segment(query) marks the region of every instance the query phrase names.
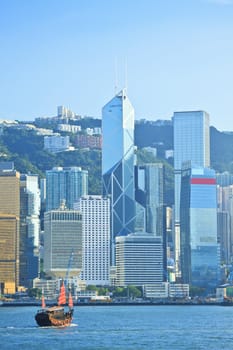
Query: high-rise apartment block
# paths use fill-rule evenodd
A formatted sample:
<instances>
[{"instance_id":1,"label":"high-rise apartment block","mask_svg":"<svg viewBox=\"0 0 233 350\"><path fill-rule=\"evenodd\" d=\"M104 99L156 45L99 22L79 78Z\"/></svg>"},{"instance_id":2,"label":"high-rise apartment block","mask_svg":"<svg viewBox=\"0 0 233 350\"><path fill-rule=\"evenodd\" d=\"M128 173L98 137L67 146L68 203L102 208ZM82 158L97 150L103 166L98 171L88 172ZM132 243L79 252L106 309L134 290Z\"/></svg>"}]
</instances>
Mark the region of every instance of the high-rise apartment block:
<instances>
[{"instance_id":1,"label":"high-rise apartment block","mask_svg":"<svg viewBox=\"0 0 233 350\"><path fill-rule=\"evenodd\" d=\"M59 208L61 203L65 201L66 208L72 209L74 208L74 204L77 203L80 197L88 194L88 171L83 170L79 167L56 167L51 170L46 171L46 210L48 211Z\"/></svg>"},{"instance_id":2,"label":"high-rise apartment block","mask_svg":"<svg viewBox=\"0 0 233 350\"><path fill-rule=\"evenodd\" d=\"M57 109L57 117L58 117L62 119L74 119L75 117L75 113L71 110L68 108L64 106L58 106Z\"/></svg>"},{"instance_id":3,"label":"high-rise apartment block","mask_svg":"<svg viewBox=\"0 0 233 350\"><path fill-rule=\"evenodd\" d=\"M114 244L115 237L119 235L125 235L134 232L135 212L135 198L134 193L135 189L134 178L134 110L126 94L126 90L123 90L102 108L102 130L103 140L102 163L103 187L103 195L109 197L111 201L111 262L114 266L115 261Z\"/></svg>"},{"instance_id":4,"label":"high-rise apartment block","mask_svg":"<svg viewBox=\"0 0 233 350\"><path fill-rule=\"evenodd\" d=\"M109 277L110 267L110 202L109 198L104 198L100 196L85 196L80 199L79 205L79 209L82 214L83 240L83 266L81 278L85 281L87 285L109 285L110 283Z\"/></svg>"},{"instance_id":5,"label":"high-rise apartment block","mask_svg":"<svg viewBox=\"0 0 233 350\"><path fill-rule=\"evenodd\" d=\"M61 151L66 151L68 150L70 145L70 141L69 136L51 135L53 136L45 136L44 139L44 149L52 153L63 152Z\"/></svg>"},{"instance_id":6,"label":"high-rise apartment block","mask_svg":"<svg viewBox=\"0 0 233 350\"><path fill-rule=\"evenodd\" d=\"M74 141L74 144L79 148L83 148L98 149L102 149L102 135L92 135L78 133Z\"/></svg>"},{"instance_id":7,"label":"high-rise apartment block","mask_svg":"<svg viewBox=\"0 0 233 350\"><path fill-rule=\"evenodd\" d=\"M15 293L19 285L19 228L20 206L20 174L14 170L14 165L10 162L1 162L0 165L0 234L0 289L2 293Z\"/></svg>"}]
</instances>

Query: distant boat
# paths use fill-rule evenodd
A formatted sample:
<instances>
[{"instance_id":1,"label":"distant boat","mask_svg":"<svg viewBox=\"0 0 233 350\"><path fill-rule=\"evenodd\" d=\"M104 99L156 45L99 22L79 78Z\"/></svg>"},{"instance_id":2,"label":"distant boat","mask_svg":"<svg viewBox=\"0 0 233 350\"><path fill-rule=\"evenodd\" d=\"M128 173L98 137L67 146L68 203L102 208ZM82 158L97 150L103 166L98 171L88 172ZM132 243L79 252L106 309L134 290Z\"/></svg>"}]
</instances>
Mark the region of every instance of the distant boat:
<instances>
[{"instance_id":1,"label":"distant boat","mask_svg":"<svg viewBox=\"0 0 233 350\"><path fill-rule=\"evenodd\" d=\"M65 287L63 282L60 289L60 292L58 300L58 306L46 307L44 296L43 294L42 296L41 303L41 309L36 313L35 318L35 319L37 323L40 327L65 327L70 326L71 323L73 318L73 300L71 294L72 293L69 293L68 302L68 308L67 312L65 309L66 301L66 292Z\"/></svg>"}]
</instances>

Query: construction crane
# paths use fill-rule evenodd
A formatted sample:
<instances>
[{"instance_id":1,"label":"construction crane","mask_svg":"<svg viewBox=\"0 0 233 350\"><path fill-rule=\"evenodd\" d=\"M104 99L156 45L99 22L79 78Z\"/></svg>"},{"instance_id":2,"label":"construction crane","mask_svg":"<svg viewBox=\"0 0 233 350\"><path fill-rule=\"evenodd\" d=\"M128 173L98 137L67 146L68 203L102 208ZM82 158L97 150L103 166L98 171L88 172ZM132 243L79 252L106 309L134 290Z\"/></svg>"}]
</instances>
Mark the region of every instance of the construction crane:
<instances>
[{"instance_id":1,"label":"construction crane","mask_svg":"<svg viewBox=\"0 0 233 350\"><path fill-rule=\"evenodd\" d=\"M72 249L69 259L68 264L68 265L66 273L65 280L64 282L67 289L69 289L69 279L70 271L72 264L74 256L74 253Z\"/></svg>"}]
</instances>

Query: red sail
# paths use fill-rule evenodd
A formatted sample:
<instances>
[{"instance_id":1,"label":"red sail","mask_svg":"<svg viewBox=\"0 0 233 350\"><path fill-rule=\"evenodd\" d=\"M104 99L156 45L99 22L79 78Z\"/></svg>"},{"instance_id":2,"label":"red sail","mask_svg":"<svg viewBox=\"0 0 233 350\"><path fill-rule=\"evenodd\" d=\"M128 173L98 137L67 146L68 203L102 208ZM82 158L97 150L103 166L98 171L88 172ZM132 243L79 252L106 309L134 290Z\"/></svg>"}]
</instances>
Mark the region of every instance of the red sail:
<instances>
[{"instance_id":1,"label":"red sail","mask_svg":"<svg viewBox=\"0 0 233 350\"><path fill-rule=\"evenodd\" d=\"M45 299L43 294L42 296L42 300L41 298L42 306L43 309L46 308Z\"/></svg>"},{"instance_id":2,"label":"red sail","mask_svg":"<svg viewBox=\"0 0 233 350\"><path fill-rule=\"evenodd\" d=\"M66 303L66 295L64 283L62 283L62 285L60 289L60 293L58 301L58 305L65 305Z\"/></svg>"},{"instance_id":3,"label":"red sail","mask_svg":"<svg viewBox=\"0 0 233 350\"><path fill-rule=\"evenodd\" d=\"M68 307L69 306L71 308L73 308L73 301L71 293L69 293Z\"/></svg>"}]
</instances>

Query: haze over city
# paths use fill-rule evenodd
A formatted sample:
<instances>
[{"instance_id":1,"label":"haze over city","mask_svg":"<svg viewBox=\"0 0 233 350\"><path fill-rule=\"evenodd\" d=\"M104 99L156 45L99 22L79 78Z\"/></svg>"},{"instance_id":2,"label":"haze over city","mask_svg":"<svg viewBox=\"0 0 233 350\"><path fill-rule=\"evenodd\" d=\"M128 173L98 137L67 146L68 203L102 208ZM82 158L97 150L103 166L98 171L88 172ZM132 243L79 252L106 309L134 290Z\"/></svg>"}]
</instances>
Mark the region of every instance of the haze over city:
<instances>
[{"instance_id":1,"label":"haze over city","mask_svg":"<svg viewBox=\"0 0 233 350\"><path fill-rule=\"evenodd\" d=\"M2 0L0 16L1 60L0 70L1 78L1 106L0 119L32 120L37 117L56 115L56 106L63 104L70 108L78 114L100 117L103 105L111 98L115 91L127 86L130 98L135 108L136 119L145 118L151 120L171 118L174 111L187 110L206 110L210 115L210 124L221 130L233 130L232 82L233 78L233 24L232 20L233 8L233 0L181 0L109 1L105 0L95 1L68 0L32 1Z\"/></svg>"}]
</instances>

